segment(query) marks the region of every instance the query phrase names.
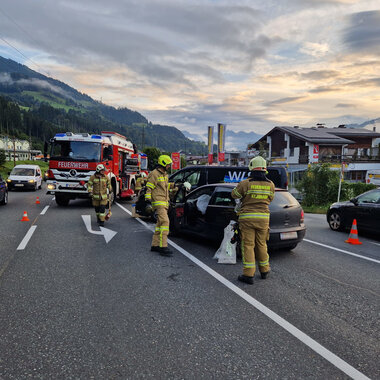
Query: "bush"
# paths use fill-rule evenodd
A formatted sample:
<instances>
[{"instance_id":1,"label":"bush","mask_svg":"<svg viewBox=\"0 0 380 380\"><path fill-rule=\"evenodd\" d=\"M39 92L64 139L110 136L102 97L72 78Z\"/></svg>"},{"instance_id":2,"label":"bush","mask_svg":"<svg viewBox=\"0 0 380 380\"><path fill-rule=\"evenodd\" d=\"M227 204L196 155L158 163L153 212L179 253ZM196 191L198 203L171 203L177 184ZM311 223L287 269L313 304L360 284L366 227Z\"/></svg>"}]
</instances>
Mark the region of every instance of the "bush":
<instances>
[{"instance_id":1,"label":"bush","mask_svg":"<svg viewBox=\"0 0 380 380\"><path fill-rule=\"evenodd\" d=\"M297 190L301 192L303 201L302 204L307 207L314 206L322 206L333 203L337 201L338 195L340 176L340 171L332 171L329 164L322 164L309 167L299 182L295 186ZM342 182L341 188L340 199L341 201L348 200L369 190L376 188L378 186L371 184Z\"/></svg>"},{"instance_id":2,"label":"bush","mask_svg":"<svg viewBox=\"0 0 380 380\"><path fill-rule=\"evenodd\" d=\"M4 164L6 160L6 155L4 151L5 150L0 150L0 166L4 165Z\"/></svg>"}]
</instances>

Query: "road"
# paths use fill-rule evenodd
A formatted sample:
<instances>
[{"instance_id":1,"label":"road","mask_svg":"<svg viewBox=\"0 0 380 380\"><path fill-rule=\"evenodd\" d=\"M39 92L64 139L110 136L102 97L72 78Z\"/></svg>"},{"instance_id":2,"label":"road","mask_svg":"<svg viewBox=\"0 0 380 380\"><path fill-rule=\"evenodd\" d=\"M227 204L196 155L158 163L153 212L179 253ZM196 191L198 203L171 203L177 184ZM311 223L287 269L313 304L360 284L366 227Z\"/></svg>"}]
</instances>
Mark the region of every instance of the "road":
<instances>
[{"instance_id":1,"label":"road","mask_svg":"<svg viewBox=\"0 0 380 380\"><path fill-rule=\"evenodd\" d=\"M35 192L11 192L8 205L0 208L0 379L92 379L212 379L317 379L380 378L379 349L380 241L358 235L362 245L355 247L344 242L349 234L330 231L323 215L306 214L307 231L306 240L291 252L271 252L272 274L266 281L256 277L253 287L236 281L242 265L221 265L211 258L218 247L206 241L183 237L170 239L177 248L173 257L167 258L149 250L152 232L142 223L130 216L131 202L118 203L112 208L113 215L106 228L117 233L107 242L94 222L94 213L87 201L77 199L64 208L57 206L50 196L43 190ZM93 235L86 227L82 215L91 215ZM25 210L31 222L20 222ZM41 204L35 204L36 196L40 197Z\"/></svg>"}]
</instances>

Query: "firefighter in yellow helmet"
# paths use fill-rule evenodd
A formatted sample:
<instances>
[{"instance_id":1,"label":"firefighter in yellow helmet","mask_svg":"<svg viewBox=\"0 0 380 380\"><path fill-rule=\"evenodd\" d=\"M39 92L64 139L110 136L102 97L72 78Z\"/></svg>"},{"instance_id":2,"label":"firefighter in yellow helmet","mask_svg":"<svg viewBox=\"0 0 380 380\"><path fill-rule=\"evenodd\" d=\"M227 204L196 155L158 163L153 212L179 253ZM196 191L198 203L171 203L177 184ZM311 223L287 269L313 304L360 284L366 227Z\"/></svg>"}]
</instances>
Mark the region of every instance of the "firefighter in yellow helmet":
<instances>
[{"instance_id":1,"label":"firefighter in yellow helmet","mask_svg":"<svg viewBox=\"0 0 380 380\"><path fill-rule=\"evenodd\" d=\"M138 177L136 181L135 188L134 190L137 195L141 189L145 186L146 182L146 178L147 176L145 172L141 172L141 173Z\"/></svg>"},{"instance_id":2,"label":"firefighter in yellow helmet","mask_svg":"<svg viewBox=\"0 0 380 380\"><path fill-rule=\"evenodd\" d=\"M261 278L265 279L270 271L269 257L267 250L267 241L269 238L269 221L270 217L269 206L274 197L275 191L275 186L266 176L266 161L262 156L257 156L249 162L250 177L240 182L232 191L232 197L240 201L241 203L238 213L239 226L241 234L241 247L243 263L243 275L238 276L238 280L249 284L253 284L253 280L256 269L256 265L255 256L257 260Z\"/></svg>"},{"instance_id":3,"label":"firefighter in yellow helmet","mask_svg":"<svg viewBox=\"0 0 380 380\"><path fill-rule=\"evenodd\" d=\"M92 199L92 204L95 208L96 215L97 217L97 221L100 226L104 226L104 224L106 217L106 206L109 201L109 194L113 191L112 186L109 178L105 173L105 168L103 164L97 165L95 174L91 176L87 184L87 189Z\"/></svg>"},{"instance_id":4,"label":"firefighter in yellow helmet","mask_svg":"<svg viewBox=\"0 0 380 380\"><path fill-rule=\"evenodd\" d=\"M172 160L168 155L161 155L158 159L158 166L149 174L147 178L145 199L148 205L151 204L152 208L156 211L157 217L157 221L152 241L151 251L156 251L160 253L160 255L167 256L171 256L172 252L167 245L167 237L169 233L169 219L168 215L170 187L174 185L170 184L169 185L167 172L170 167Z\"/></svg>"}]
</instances>

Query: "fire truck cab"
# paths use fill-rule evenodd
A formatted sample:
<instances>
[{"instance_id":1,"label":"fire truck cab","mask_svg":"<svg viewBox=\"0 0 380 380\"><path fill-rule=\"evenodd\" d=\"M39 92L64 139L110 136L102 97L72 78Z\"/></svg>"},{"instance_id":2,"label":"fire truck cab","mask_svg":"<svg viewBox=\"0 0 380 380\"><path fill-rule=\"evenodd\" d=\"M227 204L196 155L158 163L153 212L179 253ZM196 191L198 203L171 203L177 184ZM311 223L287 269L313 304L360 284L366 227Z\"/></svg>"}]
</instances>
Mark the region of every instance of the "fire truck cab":
<instances>
[{"instance_id":1,"label":"fire truck cab","mask_svg":"<svg viewBox=\"0 0 380 380\"><path fill-rule=\"evenodd\" d=\"M139 154L135 145L125 137L115 132L105 131L98 135L91 135L86 133L76 134L69 132L56 134L50 141L51 146L47 185L49 195L54 193L57 205L66 206L72 198L88 198L87 182L94 173L98 164L103 164L111 181L113 192L112 198L116 197L129 198L133 196L136 177L141 171L141 158L144 154Z\"/></svg>"}]
</instances>

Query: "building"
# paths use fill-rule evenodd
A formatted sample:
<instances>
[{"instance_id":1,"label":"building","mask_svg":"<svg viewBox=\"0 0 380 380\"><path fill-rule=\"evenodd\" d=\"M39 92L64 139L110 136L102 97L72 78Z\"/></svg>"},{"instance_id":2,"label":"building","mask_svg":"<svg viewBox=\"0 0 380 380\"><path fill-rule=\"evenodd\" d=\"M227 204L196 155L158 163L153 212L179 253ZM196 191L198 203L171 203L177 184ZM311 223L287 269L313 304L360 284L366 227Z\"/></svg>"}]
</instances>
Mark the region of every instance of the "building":
<instances>
[{"instance_id":1,"label":"building","mask_svg":"<svg viewBox=\"0 0 380 380\"><path fill-rule=\"evenodd\" d=\"M364 182L366 171L372 169L380 169L380 157L379 148L376 144L376 140L380 138L380 133L364 129L351 129L340 126L336 128L328 128L321 126L306 128L280 126L273 129L249 147L261 153L265 154L267 159L273 164L286 166L290 175L290 183L293 184L295 180L299 177L298 173L305 171L310 164L317 163L330 163L333 167L340 168L344 163L345 179L351 181L360 181Z\"/></svg>"},{"instance_id":2,"label":"building","mask_svg":"<svg viewBox=\"0 0 380 380\"><path fill-rule=\"evenodd\" d=\"M9 161L32 160L37 155L41 154L41 151L31 149L30 141L14 138L10 138L6 136L0 136L0 150L4 151L6 156L6 160Z\"/></svg>"}]
</instances>

